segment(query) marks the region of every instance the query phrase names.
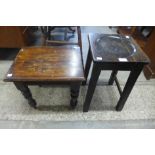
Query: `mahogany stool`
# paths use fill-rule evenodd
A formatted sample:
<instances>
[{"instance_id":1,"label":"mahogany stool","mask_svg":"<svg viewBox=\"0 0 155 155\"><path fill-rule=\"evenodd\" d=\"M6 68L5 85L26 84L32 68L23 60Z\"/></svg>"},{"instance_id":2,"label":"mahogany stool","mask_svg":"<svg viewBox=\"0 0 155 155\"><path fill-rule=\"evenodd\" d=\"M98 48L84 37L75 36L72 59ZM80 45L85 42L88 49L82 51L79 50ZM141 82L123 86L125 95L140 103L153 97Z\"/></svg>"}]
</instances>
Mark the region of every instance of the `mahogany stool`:
<instances>
[{"instance_id":1,"label":"mahogany stool","mask_svg":"<svg viewBox=\"0 0 155 155\"><path fill-rule=\"evenodd\" d=\"M85 69L85 75L86 79L87 79L92 60L93 62L93 68L91 73L91 77L88 86L88 88L84 104L83 109L84 112L88 112L89 108L95 89L101 70L112 70L111 76L109 80L109 85L112 85L115 81L120 94L120 98L117 104L116 108L117 112L122 110L127 99L138 77L143 69L144 65L147 65L149 62L149 58L143 52L137 44L131 37L122 35L114 34L115 35L107 34L90 34L88 38L89 38L89 48ZM122 71L130 71L130 74L123 90L123 92L119 84L119 82L116 75L119 70ZM83 84L86 84L86 80L85 83Z\"/></svg>"},{"instance_id":2,"label":"mahogany stool","mask_svg":"<svg viewBox=\"0 0 155 155\"><path fill-rule=\"evenodd\" d=\"M35 108L36 108L36 102L32 96L30 89L29 90L28 85L51 85L49 84L58 85L69 85L71 88L71 99L70 104L73 109L77 104L77 100L79 93L80 86L81 82L85 79L84 76L82 58L81 51L79 46L62 46L60 47L29 47L21 49L18 54L13 64L6 75L4 81L9 82L13 82L18 90L20 90L23 95L28 101L29 105Z\"/></svg>"}]
</instances>

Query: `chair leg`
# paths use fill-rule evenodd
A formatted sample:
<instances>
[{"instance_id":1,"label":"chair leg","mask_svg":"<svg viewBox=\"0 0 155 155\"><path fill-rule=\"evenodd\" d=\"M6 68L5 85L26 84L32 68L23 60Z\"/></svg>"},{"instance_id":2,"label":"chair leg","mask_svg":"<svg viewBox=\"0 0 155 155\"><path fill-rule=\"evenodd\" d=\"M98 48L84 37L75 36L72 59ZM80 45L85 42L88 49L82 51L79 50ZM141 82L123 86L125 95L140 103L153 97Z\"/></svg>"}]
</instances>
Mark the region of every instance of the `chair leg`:
<instances>
[{"instance_id":1,"label":"chair leg","mask_svg":"<svg viewBox=\"0 0 155 155\"><path fill-rule=\"evenodd\" d=\"M127 99L131 92L135 84L135 83L139 76L143 68L143 65L141 66L142 65L135 67L134 70L131 71L128 79L125 86L120 98L117 104L116 109L117 111L121 111L123 108Z\"/></svg>"},{"instance_id":2,"label":"chair leg","mask_svg":"<svg viewBox=\"0 0 155 155\"><path fill-rule=\"evenodd\" d=\"M77 97L78 99L80 87L81 83L79 82L75 83L72 83L71 86L71 95L70 106L74 109L76 106L78 102Z\"/></svg>"},{"instance_id":3,"label":"chair leg","mask_svg":"<svg viewBox=\"0 0 155 155\"><path fill-rule=\"evenodd\" d=\"M51 38L51 28L52 27L48 26L48 33L47 31L48 35L47 33L48 37L48 40L52 39Z\"/></svg>"},{"instance_id":4,"label":"chair leg","mask_svg":"<svg viewBox=\"0 0 155 155\"><path fill-rule=\"evenodd\" d=\"M118 72L117 70L113 70L110 77L108 84L111 85L113 85L115 78Z\"/></svg>"},{"instance_id":5,"label":"chair leg","mask_svg":"<svg viewBox=\"0 0 155 155\"><path fill-rule=\"evenodd\" d=\"M64 40L67 41L67 28L65 28L64 35Z\"/></svg>"},{"instance_id":6,"label":"chair leg","mask_svg":"<svg viewBox=\"0 0 155 155\"><path fill-rule=\"evenodd\" d=\"M68 25L68 29L73 33L75 32L75 30L71 28L73 27L69 26Z\"/></svg>"},{"instance_id":7,"label":"chair leg","mask_svg":"<svg viewBox=\"0 0 155 155\"><path fill-rule=\"evenodd\" d=\"M27 85L21 82L14 82L15 85L18 90L20 90L23 95L28 101L28 103L31 107L36 108L36 102L32 97L32 95Z\"/></svg>"},{"instance_id":8,"label":"chair leg","mask_svg":"<svg viewBox=\"0 0 155 155\"><path fill-rule=\"evenodd\" d=\"M98 79L101 71L95 63L93 66L92 74L91 72L91 78L89 83L87 92L83 108L83 112L88 112L92 98L95 90Z\"/></svg>"},{"instance_id":9,"label":"chair leg","mask_svg":"<svg viewBox=\"0 0 155 155\"><path fill-rule=\"evenodd\" d=\"M89 72L92 60L91 51L90 50L90 46L89 49L88 53L85 67L85 72L84 70L85 74L84 72L85 76L85 79L87 79L83 82L81 83L84 85L86 85Z\"/></svg>"}]
</instances>

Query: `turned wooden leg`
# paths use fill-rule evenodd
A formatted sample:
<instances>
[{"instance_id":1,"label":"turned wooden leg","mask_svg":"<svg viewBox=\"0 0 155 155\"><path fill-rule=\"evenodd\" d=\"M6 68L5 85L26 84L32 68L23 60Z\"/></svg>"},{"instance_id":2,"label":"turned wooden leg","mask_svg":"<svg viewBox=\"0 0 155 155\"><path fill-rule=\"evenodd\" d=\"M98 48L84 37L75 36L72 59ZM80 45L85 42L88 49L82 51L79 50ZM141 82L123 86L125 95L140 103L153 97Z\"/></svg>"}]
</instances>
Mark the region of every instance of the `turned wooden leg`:
<instances>
[{"instance_id":1,"label":"turned wooden leg","mask_svg":"<svg viewBox=\"0 0 155 155\"><path fill-rule=\"evenodd\" d=\"M113 70L110 77L108 84L111 85L113 85L114 81L118 71L117 70Z\"/></svg>"},{"instance_id":2,"label":"turned wooden leg","mask_svg":"<svg viewBox=\"0 0 155 155\"><path fill-rule=\"evenodd\" d=\"M28 101L28 103L31 107L36 108L36 102L32 97L32 95L27 85L21 82L14 82L15 85L18 90L20 90L23 95Z\"/></svg>"},{"instance_id":3,"label":"turned wooden leg","mask_svg":"<svg viewBox=\"0 0 155 155\"><path fill-rule=\"evenodd\" d=\"M83 107L83 112L88 112L92 98L95 90L98 79L100 74L101 70L97 65L98 64L94 64L93 67L92 73L91 74L91 78L88 85L88 88L85 100Z\"/></svg>"},{"instance_id":4,"label":"turned wooden leg","mask_svg":"<svg viewBox=\"0 0 155 155\"><path fill-rule=\"evenodd\" d=\"M144 67L140 65L140 66L135 67L130 73L130 74L125 86L120 98L117 104L116 109L117 111L121 111L123 108L127 99L131 92L135 84L135 83L139 76L143 68Z\"/></svg>"},{"instance_id":5,"label":"turned wooden leg","mask_svg":"<svg viewBox=\"0 0 155 155\"><path fill-rule=\"evenodd\" d=\"M89 72L92 60L91 51L89 46L89 49L86 62L84 74L85 74L85 79L87 79L83 82L81 83L84 85L86 85Z\"/></svg>"},{"instance_id":6,"label":"turned wooden leg","mask_svg":"<svg viewBox=\"0 0 155 155\"><path fill-rule=\"evenodd\" d=\"M72 108L75 108L77 104L78 100L77 102L77 99L79 95L80 85L82 83L74 83L72 84L71 85L71 97L70 104Z\"/></svg>"}]
</instances>

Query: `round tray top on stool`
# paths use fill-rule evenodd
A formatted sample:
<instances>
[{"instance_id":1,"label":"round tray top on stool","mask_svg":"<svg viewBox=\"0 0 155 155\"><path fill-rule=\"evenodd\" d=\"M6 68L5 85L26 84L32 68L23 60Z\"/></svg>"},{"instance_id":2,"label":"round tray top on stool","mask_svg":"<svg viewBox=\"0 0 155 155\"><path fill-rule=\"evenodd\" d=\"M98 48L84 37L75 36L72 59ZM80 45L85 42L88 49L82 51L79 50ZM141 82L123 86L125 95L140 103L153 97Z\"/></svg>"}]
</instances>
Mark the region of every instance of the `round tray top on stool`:
<instances>
[{"instance_id":1,"label":"round tray top on stool","mask_svg":"<svg viewBox=\"0 0 155 155\"><path fill-rule=\"evenodd\" d=\"M132 38L128 36L124 36L119 34L89 34L89 38L90 46L93 58L94 61L98 61L113 62L144 62L148 63L149 61L149 60L145 54L135 42Z\"/></svg>"},{"instance_id":2,"label":"round tray top on stool","mask_svg":"<svg viewBox=\"0 0 155 155\"><path fill-rule=\"evenodd\" d=\"M116 108L117 112L122 110L129 95L138 77L143 69L144 66L150 62L148 57L146 55L142 50L132 38L128 36L124 36L119 34L89 34L89 48L85 69L85 75L86 81L88 76L91 64L93 61L91 76L88 86L88 88L83 108L83 111L86 112L90 109L89 108L98 79L101 71L104 70L110 70L112 71L108 84L111 85L115 82L117 87L120 94L120 98L117 104ZM130 71L130 73L127 81L123 90L122 89L117 78L117 74L119 70L124 71ZM82 84L86 84L86 82Z\"/></svg>"}]
</instances>

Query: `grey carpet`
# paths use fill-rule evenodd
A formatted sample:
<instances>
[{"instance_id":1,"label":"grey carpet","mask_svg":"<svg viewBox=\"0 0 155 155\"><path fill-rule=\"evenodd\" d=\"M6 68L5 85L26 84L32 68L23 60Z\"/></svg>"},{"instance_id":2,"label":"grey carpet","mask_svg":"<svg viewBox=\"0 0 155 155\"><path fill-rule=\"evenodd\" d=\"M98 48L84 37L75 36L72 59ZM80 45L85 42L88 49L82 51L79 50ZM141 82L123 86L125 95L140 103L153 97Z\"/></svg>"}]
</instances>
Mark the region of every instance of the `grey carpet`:
<instances>
[{"instance_id":1,"label":"grey carpet","mask_svg":"<svg viewBox=\"0 0 155 155\"><path fill-rule=\"evenodd\" d=\"M93 121L44 121L14 121L10 120L6 121L0 120L0 129L22 129L24 128L29 129L35 128L36 129L45 129L43 128L50 129L72 129L111 129L150 129L154 129L155 127L155 120L147 120L143 119L145 120L119 120L109 121L111 120L105 121L97 121L99 120Z\"/></svg>"},{"instance_id":2,"label":"grey carpet","mask_svg":"<svg viewBox=\"0 0 155 155\"><path fill-rule=\"evenodd\" d=\"M116 112L115 107L118 100L119 96L116 86L108 86L104 83L108 80L110 73L109 71L103 72L102 73L99 80L98 85L95 92L90 109L89 113L83 113L82 108L85 97L87 86L82 86L79 97L79 103L77 107L74 111L70 109L69 104L70 97L70 93L69 88L65 87L47 87L47 88L36 86L30 86L33 96L36 100L38 104L38 109L36 110L32 108L27 104L27 100L25 100L21 93L15 87L12 83L4 83L2 80L6 71L9 67L11 63L10 61L0 61L0 91L1 89L0 98L0 120L27 120L38 121L42 120L61 121L87 120L126 120L149 119L155 119L155 84L154 80L146 81L142 73L140 76L122 112ZM125 80L128 75L128 72L122 72L119 74L119 78L123 87Z\"/></svg>"}]
</instances>

